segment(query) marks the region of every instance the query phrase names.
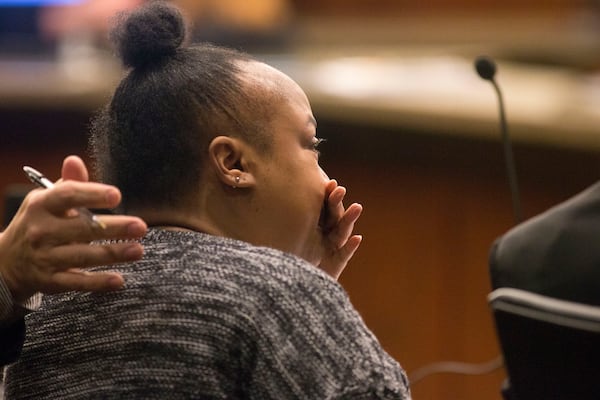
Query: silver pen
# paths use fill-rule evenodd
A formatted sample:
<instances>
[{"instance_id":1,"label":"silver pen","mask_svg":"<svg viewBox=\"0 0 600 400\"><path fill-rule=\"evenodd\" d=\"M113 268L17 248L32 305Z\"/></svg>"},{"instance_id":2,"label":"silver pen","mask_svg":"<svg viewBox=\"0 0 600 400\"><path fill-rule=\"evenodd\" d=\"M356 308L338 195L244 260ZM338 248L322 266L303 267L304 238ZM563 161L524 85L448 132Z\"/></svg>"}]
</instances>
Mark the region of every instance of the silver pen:
<instances>
[{"instance_id":1,"label":"silver pen","mask_svg":"<svg viewBox=\"0 0 600 400\"><path fill-rule=\"evenodd\" d=\"M26 174L31 181L32 182L40 187L48 189L53 187L54 183L47 178L41 173L33 168L28 166L24 166L23 169ZM75 208L80 215L90 220L93 225L105 229L106 225L101 221L89 209L82 207Z\"/></svg>"}]
</instances>

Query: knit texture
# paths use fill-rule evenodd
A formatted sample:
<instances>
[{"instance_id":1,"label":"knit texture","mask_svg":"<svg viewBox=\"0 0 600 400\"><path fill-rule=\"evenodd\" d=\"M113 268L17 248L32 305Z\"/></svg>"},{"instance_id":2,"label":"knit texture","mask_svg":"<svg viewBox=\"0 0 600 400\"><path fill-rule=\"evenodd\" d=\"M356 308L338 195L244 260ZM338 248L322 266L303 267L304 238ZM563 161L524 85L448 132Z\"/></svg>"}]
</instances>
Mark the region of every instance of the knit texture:
<instances>
[{"instance_id":1,"label":"knit texture","mask_svg":"<svg viewBox=\"0 0 600 400\"><path fill-rule=\"evenodd\" d=\"M27 337L20 360L8 368L5 389L7 399L306 399L410 399L407 379L399 364L385 352L351 304L343 288L319 269L292 255L230 239L192 232L177 232L151 229L143 240L146 255L140 262L103 268L120 271L126 278L125 290L103 294L73 293L45 297L40 310L27 316Z\"/></svg>"}]
</instances>

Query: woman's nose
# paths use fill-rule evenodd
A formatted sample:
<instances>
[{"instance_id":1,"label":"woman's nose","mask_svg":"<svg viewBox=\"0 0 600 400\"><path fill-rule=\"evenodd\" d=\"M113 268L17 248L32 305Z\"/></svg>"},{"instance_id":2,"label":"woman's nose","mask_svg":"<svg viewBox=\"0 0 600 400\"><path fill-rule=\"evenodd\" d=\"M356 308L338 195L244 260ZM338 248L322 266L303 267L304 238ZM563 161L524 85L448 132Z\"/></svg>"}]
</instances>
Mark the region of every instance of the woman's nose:
<instances>
[{"instance_id":1,"label":"woman's nose","mask_svg":"<svg viewBox=\"0 0 600 400\"><path fill-rule=\"evenodd\" d=\"M320 167L319 167L321 174L324 179L324 180L329 181L330 179L324 170Z\"/></svg>"}]
</instances>

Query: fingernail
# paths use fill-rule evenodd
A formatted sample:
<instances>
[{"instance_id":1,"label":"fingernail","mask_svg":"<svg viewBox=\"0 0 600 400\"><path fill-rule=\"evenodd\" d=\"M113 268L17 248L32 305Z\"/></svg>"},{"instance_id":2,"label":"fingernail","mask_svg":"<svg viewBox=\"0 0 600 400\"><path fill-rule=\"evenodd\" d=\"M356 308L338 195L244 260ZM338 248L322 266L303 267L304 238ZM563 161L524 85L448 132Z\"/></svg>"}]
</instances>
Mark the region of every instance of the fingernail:
<instances>
[{"instance_id":1,"label":"fingernail","mask_svg":"<svg viewBox=\"0 0 600 400\"><path fill-rule=\"evenodd\" d=\"M143 249L141 245L137 244L132 244L125 249L123 253L126 258L130 260L139 259L143 254Z\"/></svg>"},{"instance_id":2,"label":"fingernail","mask_svg":"<svg viewBox=\"0 0 600 400\"><path fill-rule=\"evenodd\" d=\"M119 202L120 200L120 196L118 191L113 189L109 189L106 194L106 202L112 206L116 206Z\"/></svg>"},{"instance_id":3,"label":"fingernail","mask_svg":"<svg viewBox=\"0 0 600 400\"><path fill-rule=\"evenodd\" d=\"M109 285L114 288L122 288L124 285L124 281L122 277L120 276L110 276L108 280Z\"/></svg>"},{"instance_id":4,"label":"fingernail","mask_svg":"<svg viewBox=\"0 0 600 400\"><path fill-rule=\"evenodd\" d=\"M144 235L146 231L146 228L144 224L137 222L133 222L128 225L127 230L127 234L132 237L140 237Z\"/></svg>"}]
</instances>

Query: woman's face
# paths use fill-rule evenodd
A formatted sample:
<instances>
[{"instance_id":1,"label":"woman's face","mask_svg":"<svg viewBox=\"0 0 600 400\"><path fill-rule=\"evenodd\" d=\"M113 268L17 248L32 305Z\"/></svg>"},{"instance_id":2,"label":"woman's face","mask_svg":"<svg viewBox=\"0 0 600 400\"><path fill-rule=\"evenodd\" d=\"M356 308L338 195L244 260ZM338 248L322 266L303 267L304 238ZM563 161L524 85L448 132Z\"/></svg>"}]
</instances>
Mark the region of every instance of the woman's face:
<instances>
[{"instance_id":1,"label":"woman's face","mask_svg":"<svg viewBox=\"0 0 600 400\"><path fill-rule=\"evenodd\" d=\"M316 148L319 142L316 132L316 122L306 95L299 86L284 74L262 63L252 63L250 73L263 78L270 90L277 90L279 101L272 101L272 119L268 134L271 141L270 150L257 154L256 179L256 189L253 198L253 210L260 214L260 245L265 245L295 254L316 265L320 262L323 252L323 235L320 226L320 219L325 201L325 189L329 179L319 165L319 154Z\"/></svg>"}]
</instances>

